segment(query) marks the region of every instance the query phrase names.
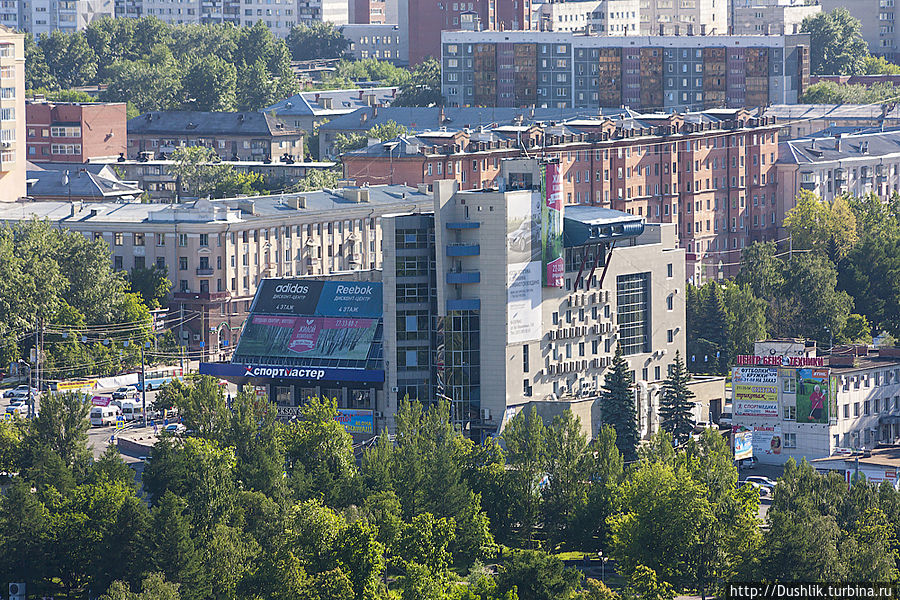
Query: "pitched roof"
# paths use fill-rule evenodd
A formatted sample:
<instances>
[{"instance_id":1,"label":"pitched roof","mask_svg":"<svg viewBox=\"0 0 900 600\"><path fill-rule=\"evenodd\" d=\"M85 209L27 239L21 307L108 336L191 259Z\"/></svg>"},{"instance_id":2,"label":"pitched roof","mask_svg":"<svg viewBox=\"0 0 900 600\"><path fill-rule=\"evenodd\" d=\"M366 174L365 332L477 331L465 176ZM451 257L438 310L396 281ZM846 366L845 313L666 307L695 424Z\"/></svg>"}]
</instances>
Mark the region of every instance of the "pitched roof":
<instances>
[{"instance_id":1,"label":"pitched roof","mask_svg":"<svg viewBox=\"0 0 900 600\"><path fill-rule=\"evenodd\" d=\"M396 87L380 87L315 91L303 92L282 100L264 109L265 112L289 116L309 116L342 115L370 105L367 96L374 96L374 104L385 106L391 103L400 89ZM331 108L324 107L326 98L330 100Z\"/></svg>"},{"instance_id":2,"label":"pitched roof","mask_svg":"<svg viewBox=\"0 0 900 600\"><path fill-rule=\"evenodd\" d=\"M212 112L190 111L172 111L168 112L149 112L131 119L127 123L127 131L129 135L139 134L150 135L211 135L262 136L295 135L300 131L289 125L283 120L272 114L256 112Z\"/></svg>"},{"instance_id":3,"label":"pitched roof","mask_svg":"<svg viewBox=\"0 0 900 600\"><path fill-rule=\"evenodd\" d=\"M71 171L50 169L28 170L26 174L26 179L28 183L27 194L35 199L63 197L70 197L82 199L93 199L98 201L109 200L135 200L144 192L141 188L113 177L80 169L76 166Z\"/></svg>"},{"instance_id":4,"label":"pitched roof","mask_svg":"<svg viewBox=\"0 0 900 600\"><path fill-rule=\"evenodd\" d=\"M785 141L779 145L779 158L777 162L784 164L809 164L893 154L900 154L900 130L890 130L884 132L844 135L828 138L805 138Z\"/></svg>"}]
</instances>

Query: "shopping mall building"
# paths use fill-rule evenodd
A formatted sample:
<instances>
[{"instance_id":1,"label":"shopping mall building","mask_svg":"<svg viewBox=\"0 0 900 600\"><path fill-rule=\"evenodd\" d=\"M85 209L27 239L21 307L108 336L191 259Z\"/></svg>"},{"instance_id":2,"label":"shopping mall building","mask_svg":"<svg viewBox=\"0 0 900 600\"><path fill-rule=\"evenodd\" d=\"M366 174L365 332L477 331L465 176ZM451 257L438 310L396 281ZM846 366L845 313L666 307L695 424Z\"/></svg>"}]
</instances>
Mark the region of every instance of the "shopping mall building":
<instances>
[{"instance_id":1,"label":"shopping mall building","mask_svg":"<svg viewBox=\"0 0 900 600\"><path fill-rule=\"evenodd\" d=\"M561 175L557 163L515 158L504 162L496 188L461 192L454 181L437 181L433 187L434 209L383 215L383 270L349 271L332 277L266 279L258 288L247 323L231 363L202 363L201 372L265 389L278 406L280 417L291 418L308 396L336 397L352 434L374 433L393 428L393 417L402 398L430 401L443 397L451 402L453 419L475 440L498 432L509 418L527 404L572 407L581 417L586 433L595 434L602 420L597 396L617 346L621 348L633 374L642 435L649 436L658 429L659 390L678 350L685 351L684 250L677 247L675 224L646 224L641 216L594 206L564 206L559 192Z\"/></svg>"}]
</instances>

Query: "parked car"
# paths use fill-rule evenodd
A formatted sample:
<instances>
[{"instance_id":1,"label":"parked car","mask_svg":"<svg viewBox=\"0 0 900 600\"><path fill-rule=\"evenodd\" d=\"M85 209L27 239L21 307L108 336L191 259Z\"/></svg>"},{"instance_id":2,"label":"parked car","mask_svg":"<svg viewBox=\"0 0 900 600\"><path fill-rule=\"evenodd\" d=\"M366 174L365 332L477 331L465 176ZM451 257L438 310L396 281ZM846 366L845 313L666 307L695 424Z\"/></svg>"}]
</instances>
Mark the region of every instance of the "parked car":
<instances>
[{"instance_id":1,"label":"parked car","mask_svg":"<svg viewBox=\"0 0 900 600\"><path fill-rule=\"evenodd\" d=\"M27 415L28 409L28 405L23 401L14 401L7 407L5 413L10 414Z\"/></svg>"},{"instance_id":2,"label":"parked car","mask_svg":"<svg viewBox=\"0 0 900 600\"><path fill-rule=\"evenodd\" d=\"M115 390L112 394L113 399L121 400L122 399L133 398L137 396L137 390L132 386L122 386Z\"/></svg>"},{"instance_id":3,"label":"parked car","mask_svg":"<svg viewBox=\"0 0 900 600\"><path fill-rule=\"evenodd\" d=\"M15 388L10 389L3 393L3 398L11 398L17 395L27 397L29 390L29 385L20 385ZM36 396L38 392L37 388L31 388L32 394Z\"/></svg>"},{"instance_id":4,"label":"parked car","mask_svg":"<svg viewBox=\"0 0 900 600\"><path fill-rule=\"evenodd\" d=\"M738 482L739 487L744 487L748 486L753 488L757 490L760 496L767 495L770 493L769 488L753 481L744 480Z\"/></svg>"},{"instance_id":5,"label":"parked car","mask_svg":"<svg viewBox=\"0 0 900 600\"><path fill-rule=\"evenodd\" d=\"M767 477L763 476L750 476L746 478L746 481L755 483L759 485L767 488L771 491L777 486L777 482Z\"/></svg>"},{"instance_id":6,"label":"parked car","mask_svg":"<svg viewBox=\"0 0 900 600\"><path fill-rule=\"evenodd\" d=\"M171 434L176 435L182 434L186 432L187 428L183 424L177 423L173 423L165 426L164 431Z\"/></svg>"},{"instance_id":7,"label":"parked car","mask_svg":"<svg viewBox=\"0 0 900 600\"><path fill-rule=\"evenodd\" d=\"M705 421L697 421L695 425L694 430L697 432L702 432L703 430L711 427L710 423Z\"/></svg>"},{"instance_id":8,"label":"parked car","mask_svg":"<svg viewBox=\"0 0 900 600\"><path fill-rule=\"evenodd\" d=\"M757 457L754 456L749 458L743 459L739 462L739 468L748 469L753 469L760 463Z\"/></svg>"}]
</instances>

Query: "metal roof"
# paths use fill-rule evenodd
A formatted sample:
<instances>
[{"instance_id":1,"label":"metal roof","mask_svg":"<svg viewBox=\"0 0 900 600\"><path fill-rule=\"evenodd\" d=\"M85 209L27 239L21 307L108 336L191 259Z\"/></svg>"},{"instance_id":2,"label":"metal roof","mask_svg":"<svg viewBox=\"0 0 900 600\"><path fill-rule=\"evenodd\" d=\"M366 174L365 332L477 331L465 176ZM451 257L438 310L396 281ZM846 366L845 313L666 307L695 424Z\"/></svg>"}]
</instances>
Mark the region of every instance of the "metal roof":
<instances>
[{"instance_id":1,"label":"metal roof","mask_svg":"<svg viewBox=\"0 0 900 600\"><path fill-rule=\"evenodd\" d=\"M185 135L200 136L205 135L264 136L295 135L301 131L272 114L253 112L213 112L191 111L170 111L168 112L149 112L128 120L127 125L128 135L142 134L147 135Z\"/></svg>"}]
</instances>

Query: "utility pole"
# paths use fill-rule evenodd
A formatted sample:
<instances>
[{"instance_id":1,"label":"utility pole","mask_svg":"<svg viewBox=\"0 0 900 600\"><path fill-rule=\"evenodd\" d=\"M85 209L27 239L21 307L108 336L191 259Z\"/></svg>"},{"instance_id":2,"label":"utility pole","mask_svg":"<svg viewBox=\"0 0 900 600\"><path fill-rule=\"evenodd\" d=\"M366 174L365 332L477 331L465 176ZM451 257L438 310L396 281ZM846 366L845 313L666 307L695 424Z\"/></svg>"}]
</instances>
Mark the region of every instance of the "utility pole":
<instances>
[{"instance_id":1,"label":"utility pole","mask_svg":"<svg viewBox=\"0 0 900 600\"><path fill-rule=\"evenodd\" d=\"M141 384L142 404L143 426L146 427L147 425L146 396L146 384L145 361L145 357L144 350L149 344L148 340L141 344Z\"/></svg>"}]
</instances>

